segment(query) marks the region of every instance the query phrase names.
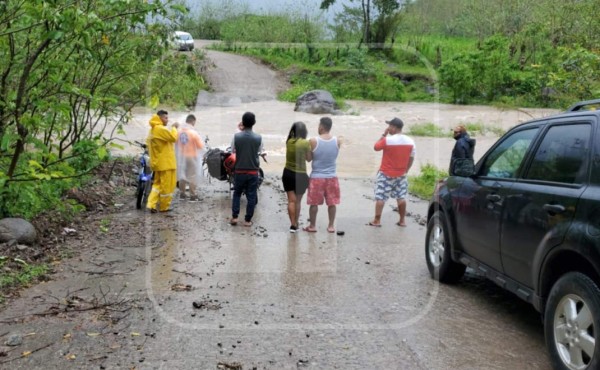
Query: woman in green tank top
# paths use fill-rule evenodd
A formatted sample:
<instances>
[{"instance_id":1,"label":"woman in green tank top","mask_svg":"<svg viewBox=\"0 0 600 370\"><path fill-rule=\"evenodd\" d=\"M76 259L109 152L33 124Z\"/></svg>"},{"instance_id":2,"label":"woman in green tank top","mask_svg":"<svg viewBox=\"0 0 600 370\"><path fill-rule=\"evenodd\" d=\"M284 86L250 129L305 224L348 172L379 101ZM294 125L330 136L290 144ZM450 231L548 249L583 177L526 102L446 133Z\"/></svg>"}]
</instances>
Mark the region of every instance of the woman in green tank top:
<instances>
[{"instance_id":1,"label":"woman in green tank top","mask_svg":"<svg viewBox=\"0 0 600 370\"><path fill-rule=\"evenodd\" d=\"M298 223L301 206L301 200L308 187L309 179L306 169L306 162L312 161L312 154L309 141L306 139L308 135L306 125L302 122L295 122L290 129L286 142L286 162L282 177L283 186L287 196L288 202L288 213L290 221L290 232L295 233L298 229Z\"/></svg>"}]
</instances>

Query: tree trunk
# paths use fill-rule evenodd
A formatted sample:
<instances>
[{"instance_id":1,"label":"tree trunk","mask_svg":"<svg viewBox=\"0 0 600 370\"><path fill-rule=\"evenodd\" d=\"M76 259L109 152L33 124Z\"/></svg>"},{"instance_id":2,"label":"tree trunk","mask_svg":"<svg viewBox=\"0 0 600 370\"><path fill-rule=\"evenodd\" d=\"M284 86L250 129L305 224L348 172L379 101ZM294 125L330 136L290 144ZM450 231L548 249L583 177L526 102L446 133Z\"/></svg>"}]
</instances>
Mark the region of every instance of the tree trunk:
<instances>
[{"instance_id":1,"label":"tree trunk","mask_svg":"<svg viewBox=\"0 0 600 370\"><path fill-rule=\"evenodd\" d=\"M21 122L21 117L24 110L23 104L23 100L25 97L25 89L33 66L41 54L50 44L50 39L46 39L35 51L28 59L21 76L16 98L15 101L15 110L14 108L15 115L14 119L16 124L19 137L11 163L7 172L7 178L12 179L20 156L23 152L28 134L28 130Z\"/></svg>"},{"instance_id":2,"label":"tree trunk","mask_svg":"<svg viewBox=\"0 0 600 370\"><path fill-rule=\"evenodd\" d=\"M366 45L367 43L367 47L370 47L371 39L370 35L371 31L370 13L371 1L369 0L362 0L361 5L362 3L363 19L363 35L362 40Z\"/></svg>"}]
</instances>

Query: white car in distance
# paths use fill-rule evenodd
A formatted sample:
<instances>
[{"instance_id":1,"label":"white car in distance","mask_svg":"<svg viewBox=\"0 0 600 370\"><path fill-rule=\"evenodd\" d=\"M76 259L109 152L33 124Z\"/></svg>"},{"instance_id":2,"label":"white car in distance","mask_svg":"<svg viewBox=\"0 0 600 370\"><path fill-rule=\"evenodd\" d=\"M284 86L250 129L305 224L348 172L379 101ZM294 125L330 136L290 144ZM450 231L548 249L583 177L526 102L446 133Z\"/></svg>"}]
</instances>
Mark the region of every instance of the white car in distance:
<instances>
[{"instance_id":1,"label":"white car in distance","mask_svg":"<svg viewBox=\"0 0 600 370\"><path fill-rule=\"evenodd\" d=\"M180 51L190 51L194 49L194 42L193 38L190 33L185 32L181 31L175 31L173 34L173 44L175 48Z\"/></svg>"}]
</instances>

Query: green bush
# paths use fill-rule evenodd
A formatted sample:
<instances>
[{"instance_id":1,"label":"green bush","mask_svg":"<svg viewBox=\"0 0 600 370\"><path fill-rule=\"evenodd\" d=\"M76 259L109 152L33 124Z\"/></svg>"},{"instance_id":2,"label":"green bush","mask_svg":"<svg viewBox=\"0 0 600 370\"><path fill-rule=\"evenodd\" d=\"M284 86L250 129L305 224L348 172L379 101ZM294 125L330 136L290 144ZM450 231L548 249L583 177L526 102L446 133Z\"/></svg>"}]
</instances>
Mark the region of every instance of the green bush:
<instances>
[{"instance_id":1,"label":"green bush","mask_svg":"<svg viewBox=\"0 0 600 370\"><path fill-rule=\"evenodd\" d=\"M417 176L409 176L409 192L423 199L430 199L432 196L437 182L442 179L448 177L448 173L446 170L442 170L430 164L427 164L421 168L421 173Z\"/></svg>"},{"instance_id":2,"label":"green bush","mask_svg":"<svg viewBox=\"0 0 600 370\"><path fill-rule=\"evenodd\" d=\"M66 201L63 197L66 191L72 188L82 186L85 180L82 178L73 178L71 179L42 179L18 182L10 182L4 185L0 190L0 195L2 198L0 205L0 217L20 217L30 220L47 210L55 210L61 213L61 215L67 219L71 218L85 208L70 199ZM72 172L72 169L64 173Z\"/></svg>"},{"instance_id":3,"label":"green bush","mask_svg":"<svg viewBox=\"0 0 600 370\"><path fill-rule=\"evenodd\" d=\"M487 125L483 123L479 122L473 123L461 123L466 129L470 136L474 137L475 136L491 134L495 136L502 136L505 132L505 130L498 126Z\"/></svg>"},{"instance_id":4,"label":"green bush","mask_svg":"<svg viewBox=\"0 0 600 370\"><path fill-rule=\"evenodd\" d=\"M407 133L412 136L435 137L450 137L450 132L444 130L436 124L432 123L420 123L418 124L413 124L408 127Z\"/></svg>"},{"instance_id":5,"label":"green bush","mask_svg":"<svg viewBox=\"0 0 600 370\"><path fill-rule=\"evenodd\" d=\"M195 106L199 90L204 90L208 87L202 76L199 72L204 59L204 54L200 51L194 51L192 54L175 52L168 54L153 71L150 79L152 95L157 97L161 105L171 106L176 109Z\"/></svg>"},{"instance_id":6,"label":"green bush","mask_svg":"<svg viewBox=\"0 0 600 370\"><path fill-rule=\"evenodd\" d=\"M492 101L512 90L516 82L514 71L518 69L512 59L508 39L500 36L495 36L486 39L478 50L458 54L447 61L443 62L439 70L441 85L451 93L453 102L464 104L473 101Z\"/></svg>"},{"instance_id":7,"label":"green bush","mask_svg":"<svg viewBox=\"0 0 600 370\"><path fill-rule=\"evenodd\" d=\"M299 73L291 78L292 87L288 90L279 95L280 99L287 101L294 102L298 96L307 91L317 89L321 89L329 91L336 99L363 99L377 101L404 101L405 91L403 84L398 80L379 71L374 72L366 75L364 73L351 70L342 71L329 72L325 71L313 72L304 71Z\"/></svg>"}]
</instances>

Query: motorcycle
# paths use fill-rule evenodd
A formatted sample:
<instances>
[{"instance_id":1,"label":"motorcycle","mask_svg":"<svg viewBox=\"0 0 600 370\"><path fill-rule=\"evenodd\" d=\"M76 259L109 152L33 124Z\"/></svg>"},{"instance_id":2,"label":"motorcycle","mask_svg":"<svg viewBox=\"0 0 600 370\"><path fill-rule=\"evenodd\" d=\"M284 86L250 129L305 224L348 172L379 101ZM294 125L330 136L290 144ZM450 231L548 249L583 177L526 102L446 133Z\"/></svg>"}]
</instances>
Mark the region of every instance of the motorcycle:
<instances>
[{"instance_id":1,"label":"motorcycle","mask_svg":"<svg viewBox=\"0 0 600 370\"><path fill-rule=\"evenodd\" d=\"M138 178L137 188L136 195L136 208L141 209L145 207L147 203L149 195L151 191L152 185L152 181L153 173L150 166L150 158L147 146L148 145L135 141L136 145L140 146L143 151L140 156L139 163L139 167L137 168Z\"/></svg>"},{"instance_id":2,"label":"motorcycle","mask_svg":"<svg viewBox=\"0 0 600 370\"><path fill-rule=\"evenodd\" d=\"M233 195L233 189L234 169L236 160L236 156L229 147L223 151L219 148L211 148L208 145L208 136L205 141L205 147L207 150L203 158L203 162L202 167L204 172L208 173L209 181L210 182L211 177L221 181L226 181L229 185L229 189ZM258 189L264 180L264 173L261 167L258 171L259 178ZM266 153L260 153L259 156L267 164Z\"/></svg>"}]
</instances>

